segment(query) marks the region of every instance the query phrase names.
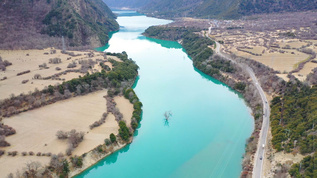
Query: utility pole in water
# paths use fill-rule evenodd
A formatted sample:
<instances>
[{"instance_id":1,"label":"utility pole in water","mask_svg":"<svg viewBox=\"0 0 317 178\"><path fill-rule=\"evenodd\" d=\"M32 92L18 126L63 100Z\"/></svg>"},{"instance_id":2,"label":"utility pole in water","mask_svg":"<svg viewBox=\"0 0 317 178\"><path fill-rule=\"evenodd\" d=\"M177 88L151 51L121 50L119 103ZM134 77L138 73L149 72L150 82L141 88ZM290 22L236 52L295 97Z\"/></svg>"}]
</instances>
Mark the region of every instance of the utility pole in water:
<instances>
[{"instance_id":1,"label":"utility pole in water","mask_svg":"<svg viewBox=\"0 0 317 178\"><path fill-rule=\"evenodd\" d=\"M66 52L66 47L64 39L64 36L62 36L62 51L63 53Z\"/></svg>"}]
</instances>

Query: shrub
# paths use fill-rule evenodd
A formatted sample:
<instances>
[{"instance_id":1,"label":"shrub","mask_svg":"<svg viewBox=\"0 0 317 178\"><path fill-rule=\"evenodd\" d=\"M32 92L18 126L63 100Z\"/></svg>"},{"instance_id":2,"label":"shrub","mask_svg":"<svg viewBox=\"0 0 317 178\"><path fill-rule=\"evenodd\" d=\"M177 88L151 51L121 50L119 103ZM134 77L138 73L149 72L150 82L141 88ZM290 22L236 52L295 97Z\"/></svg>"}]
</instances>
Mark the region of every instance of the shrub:
<instances>
[{"instance_id":1,"label":"shrub","mask_svg":"<svg viewBox=\"0 0 317 178\"><path fill-rule=\"evenodd\" d=\"M112 132L110 135L110 141L113 143L117 142L116 141L116 137Z\"/></svg>"},{"instance_id":2,"label":"shrub","mask_svg":"<svg viewBox=\"0 0 317 178\"><path fill-rule=\"evenodd\" d=\"M101 145L100 144L97 148L97 150L99 153L103 153L104 151Z\"/></svg>"},{"instance_id":3,"label":"shrub","mask_svg":"<svg viewBox=\"0 0 317 178\"><path fill-rule=\"evenodd\" d=\"M118 108L115 108L113 112L114 115L116 120L118 121L122 120L123 116L121 112L120 112Z\"/></svg>"},{"instance_id":4,"label":"shrub","mask_svg":"<svg viewBox=\"0 0 317 178\"><path fill-rule=\"evenodd\" d=\"M0 136L0 147L6 147L11 145L6 141L5 140L5 136L1 135Z\"/></svg>"},{"instance_id":5,"label":"shrub","mask_svg":"<svg viewBox=\"0 0 317 178\"><path fill-rule=\"evenodd\" d=\"M26 156L27 154L27 152L22 152L22 156Z\"/></svg>"},{"instance_id":6,"label":"shrub","mask_svg":"<svg viewBox=\"0 0 317 178\"><path fill-rule=\"evenodd\" d=\"M135 119L131 121L131 127L135 130L138 126L138 124L135 120Z\"/></svg>"},{"instance_id":7,"label":"shrub","mask_svg":"<svg viewBox=\"0 0 317 178\"><path fill-rule=\"evenodd\" d=\"M77 66L76 62L72 61L74 62L68 64L67 68L73 68L77 67Z\"/></svg>"},{"instance_id":8,"label":"shrub","mask_svg":"<svg viewBox=\"0 0 317 178\"><path fill-rule=\"evenodd\" d=\"M21 72L17 74L17 76L24 75L22 74L30 73L30 70L26 70L26 71Z\"/></svg>"},{"instance_id":9,"label":"shrub","mask_svg":"<svg viewBox=\"0 0 317 178\"><path fill-rule=\"evenodd\" d=\"M12 151L11 154L13 157L17 155L19 153L16 151Z\"/></svg>"},{"instance_id":10,"label":"shrub","mask_svg":"<svg viewBox=\"0 0 317 178\"><path fill-rule=\"evenodd\" d=\"M108 139L105 139L104 141L107 147L108 146L112 143L111 142L110 139L106 138Z\"/></svg>"},{"instance_id":11,"label":"shrub","mask_svg":"<svg viewBox=\"0 0 317 178\"><path fill-rule=\"evenodd\" d=\"M119 130L119 134L121 138L125 141L129 141L130 136L132 135L127 127L125 122L124 121L120 121L119 124L119 128L120 126Z\"/></svg>"},{"instance_id":12,"label":"shrub","mask_svg":"<svg viewBox=\"0 0 317 178\"><path fill-rule=\"evenodd\" d=\"M64 131L60 130L58 131L57 131L56 135L58 138L59 139L67 139L68 137L68 133Z\"/></svg>"},{"instance_id":13,"label":"shrub","mask_svg":"<svg viewBox=\"0 0 317 178\"><path fill-rule=\"evenodd\" d=\"M34 152L30 151L29 154L31 156L35 155L34 154Z\"/></svg>"},{"instance_id":14,"label":"shrub","mask_svg":"<svg viewBox=\"0 0 317 178\"><path fill-rule=\"evenodd\" d=\"M75 149L71 146L69 146L66 151L66 155L69 156L73 153L71 152Z\"/></svg>"},{"instance_id":15,"label":"shrub","mask_svg":"<svg viewBox=\"0 0 317 178\"><path fill-rule=\"evenodd\" d=\"M0 64L0 69L1 71L5 71L6 69L6 67L5 66Z\"/></svg>"},{"instance_id":16,"label":"shrub","mask_svg":"<svg viewBox=\"0 0 317 178\"><path fill-rule=\"evenodd\" d=\"M68 142L69 146L67 150L66 149L66 154L69 156L74 149L75 148L77 147L79 143L83 140L84 136L84 132L78 132L74 129L69 132L65 132L60 130L56 133L56 135L58 138L59 139L68 139Z\"/></svg>"},{"instance_id":17,"label":"shrub","mask_svg":"<svg viewBox=\"0 0 317 178\"><path fill-rule=\"evenodd\" d=\"M11 63L6 60L3 61L0 55L0 70L5 71L7 66L12 65L12 63Z\"/></svg>"},{"instance_id":18,"label":"shrub","mask_svg":"<svg viewBox=\"0 0 317 178\"><path fill-rule=\"evenodd\" d=\"M39 68L43 69L42 68L46 69L50 68L46 66L48 65L46 63L42 63L44 64L39 65Z\"/></svg>"},{"instance_id":19,"label":"shrub","mask_svg":"<svg viewBox=\"0 0 317 178\"><path fill-rule=\"evenodd\" d=\"M6 80L8 78L6 76L1 79L0 80L1 81ZM0 69L1 69L1 68L0 67Z\"/></svg>"},{"instance_id":20,"label":"shrub","mask_svg":"<svg viewBox=\"0 0 317 178\"><path fill-rule=\"evenodd\" d=\"M5 151L4 150L0 150L0 156L4 155L5 153Z\"/></svg>"},{"instance_id":21,"label":"shrub","mask_svg":"<svg viewBox=\"0 0 317 178\"><path fill-rule=\"evenodd\" d=\"M35 74L33 78L36 79L41 79L42 78L40 74Z\"/></svg>"},{"instance_id":22,"label":"shrub","mask_svg":"<svg viewBox=\"0 0 317 178\"><path fill-rule=\"evenodd\" d=\"M76 157L71 157L71 163L72 163L74 167L79 168L81 168L83 164L83 160L82 157L74 156Z\"/></svg>"},{"instance_id":23,"label":"shrub","mask_svg":"<svg viewBox=\"0 0 317 178\"><path fill-rule=\"evenodd\" d=\"M56 50L55 49L51 49L50 52L50 54L55 54L56 52Z\"/></svg>"},{"instance_id":24,"label":"shrub","mask_svg":"<svg viewBox=\"0 0 317 178\"><path fill-rule=\"evenodd\" d=\"M235 84L234 88L238 90L243 92L245 90L246 84L243 82L239 82Z\"/></svg>"},{"instance_id":25,"label":"shrub","mask_svg":"<svg viewBox=\"0 0 317 178\"><path fill-rule=\"evenodd\" d=\"M105 123L106 118L108 114L109 113L103 113L102 118L98 121L96 121L88 127L90 127L90 129L92 129L101 125L104 123Z\"/></svg>"},{"instance_id":26,"label":"shrub","mask_svg":"<svg viewBox=\"0 0 317 178\"><path fill-rule=\"evenodd\" d=\"M74 129L70 131L69 134L69 141L68 139L69 144L70 144L74 147L72 148L76 148L81 141L83 141L84 136L84 132L78 132Z\"/></svg>"},{"instance_id":27,"label":"shrub","mask_svg":"<svg viewBox=\"0 0 317 178\"><path fill-rule=\"evenodd\" d=\"M24 80L20 83L24 84L28 82L29 82L28 78L27 80Z\"/></svg>"},{"instance_id":28,"label":"shrub","mask_svg":"<svg viewBox=\"0 0 317 178\"><path fill-rule=\"evenodd\" d=\"M62 63L61 62L61 58L50 58L49 61L49 63L56 64Z\"/></svg>"},{"instance_id":29,"label":"shrub","mask_svg":"<svg viewBox=\"0 0 317 178\"><path fill-rule=\"evenodd\" d=\"M41 152L39 152L35 155L37 156L41 156Z\"/></svg>"}]
</instances>

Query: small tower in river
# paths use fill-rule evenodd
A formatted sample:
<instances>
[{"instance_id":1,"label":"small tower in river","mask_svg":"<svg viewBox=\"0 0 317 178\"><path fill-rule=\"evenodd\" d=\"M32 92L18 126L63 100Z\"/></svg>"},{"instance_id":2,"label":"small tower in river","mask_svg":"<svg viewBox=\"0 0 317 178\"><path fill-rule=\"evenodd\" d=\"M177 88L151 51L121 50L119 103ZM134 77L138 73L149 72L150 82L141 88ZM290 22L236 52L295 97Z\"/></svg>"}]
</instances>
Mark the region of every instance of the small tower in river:
<instances>
[{"instance_id":1,"label":"small tower in river","mask_svg":"<svg viewBox=\"0 0 317 178\"><path fill-rule=\"evenodd\" d=\"M66 51L66 47L65 43L64 36L62 36L62 52L65 53Z\"/></svg>"}]
</instances>

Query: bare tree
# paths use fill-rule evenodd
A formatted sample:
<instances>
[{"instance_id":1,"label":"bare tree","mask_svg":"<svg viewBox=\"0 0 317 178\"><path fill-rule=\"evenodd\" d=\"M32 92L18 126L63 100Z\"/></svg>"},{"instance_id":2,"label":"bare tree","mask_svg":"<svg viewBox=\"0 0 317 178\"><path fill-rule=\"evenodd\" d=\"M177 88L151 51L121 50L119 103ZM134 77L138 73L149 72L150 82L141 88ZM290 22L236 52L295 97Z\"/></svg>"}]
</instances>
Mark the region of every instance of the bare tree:
<instances>
[{"instance_id":1,"label":"bare tree","mask_svg":"<svg viewBox=\"0 0 317 178\"><path fill-rule=\"evenodd\" d=\"M1 135L0 136L0 147L4 147L9 146L11 145L6 141L5 140L5 136Z\"/></svg>"},{"instance_id":2,"label":"bare tree","mask_svg":"<svg viewBox=\"0 0 317 178\"><path fill-rule=\"evenodd\" d=\"M7 175L7 178L14 178L13 174L11 173Z\"/></svg>"},{"instance_id":3,"label":"bare tree","mask_svg":"<svg viewBox=\"0 0 317 178\"><path fill-rule=\"evenodd\" d=\"M171 111L166 111L164 114L165 120L169 120L172 115Z\"/></svg>"},{"instance_id":4,"label":"bare tree","mask_svg":"<svg viewBox=\"0 0 317 178\"><path fill-rule=\"evenodd\" d=\"M34 161L26 163L26 169L24 173L24 175L26 175L28 177L37 177L36 175L38 170L41 166L41 163L37 161L35 161L37 162Z\"/></svg>"},{"instance_id":5,"label":"bare tree","mask_svg":"<svg viewBox=\"0 0 317 178\"><path fill-rule=\"evenodd\" d=\"M60 130L58 131L57 131L56 135L58 138L59 139L67 139L68 137L68 133L64 131Z\"/></svg>"}]
</instances>

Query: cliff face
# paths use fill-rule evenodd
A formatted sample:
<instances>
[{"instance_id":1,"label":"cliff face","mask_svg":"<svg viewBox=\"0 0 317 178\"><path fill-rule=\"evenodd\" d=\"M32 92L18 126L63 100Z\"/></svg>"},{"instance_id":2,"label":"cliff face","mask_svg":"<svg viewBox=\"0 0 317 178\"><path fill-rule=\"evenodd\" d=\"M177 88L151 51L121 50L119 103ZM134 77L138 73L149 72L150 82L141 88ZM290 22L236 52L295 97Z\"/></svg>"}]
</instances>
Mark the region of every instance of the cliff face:
<instances>
[{"instance_id":1,"label":"cliff face","mask_svg":"<svg viewBox=\"0 0 317 178\"><path fill-rule=\"evenodd\" d=\"M118 30L119 26L115 20L115 16L107 6L100 0L13 0L0 0L0 40L4 42L4 43L0 45L0 48L32 48L41 46L45 47L52 46L58 46L60 42L61 36L65 37L67 45L72 46L88 46L95 47L103 45L109 40L108 33L111 31Z\"/></svg>"}]
</instances>

